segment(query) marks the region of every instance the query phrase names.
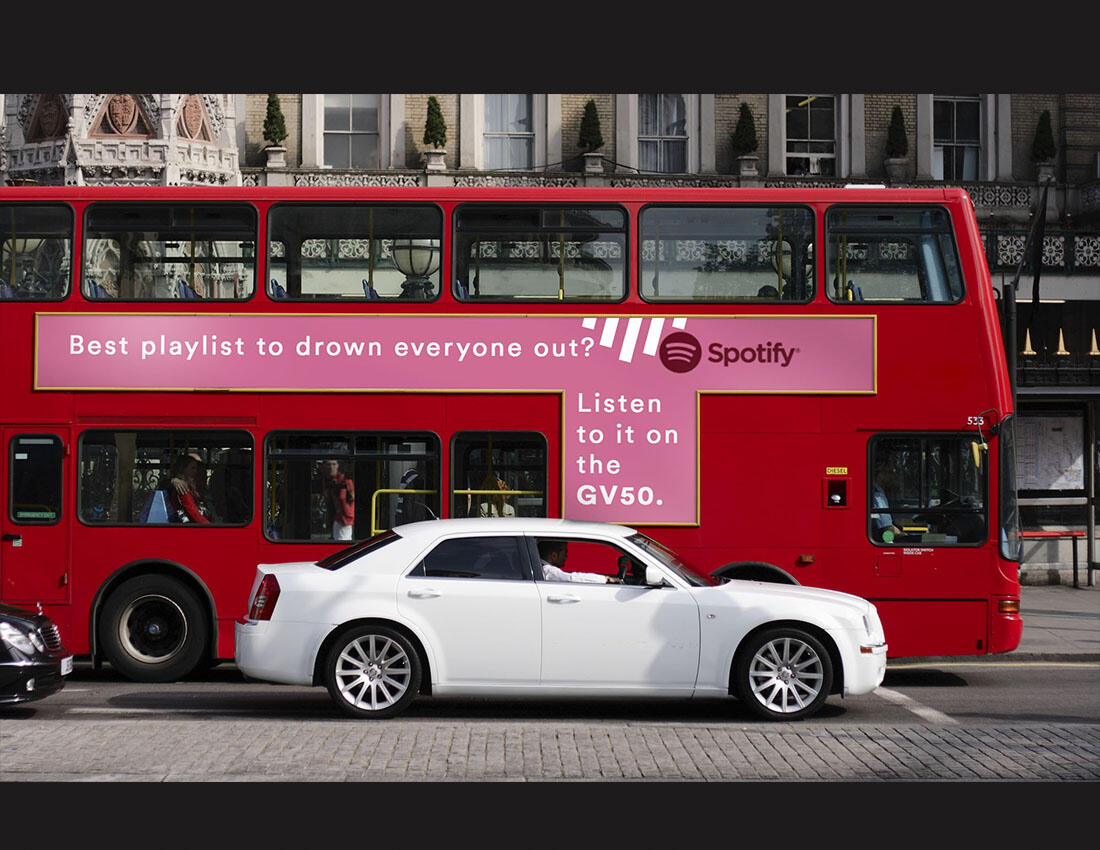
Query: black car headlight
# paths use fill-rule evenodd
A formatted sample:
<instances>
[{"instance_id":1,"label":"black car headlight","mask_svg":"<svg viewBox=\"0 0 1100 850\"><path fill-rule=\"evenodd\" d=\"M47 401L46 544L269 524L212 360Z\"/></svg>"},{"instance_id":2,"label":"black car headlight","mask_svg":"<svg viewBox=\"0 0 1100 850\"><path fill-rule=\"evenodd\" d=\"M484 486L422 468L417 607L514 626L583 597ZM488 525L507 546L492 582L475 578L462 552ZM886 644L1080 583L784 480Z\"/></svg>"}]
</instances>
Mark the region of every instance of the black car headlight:
<instances>
[{"instance_id":1,"label":"black car headlight","mask_svg":"<svg viewBox=\"0 0 1100 850\"><path fill-rule=\"evenodd\" d=\"M36 631L24 631L7 622L0 622L0 640L6 645L28 656L33 655L37 652L45 652L45 646Z\"/></svg>"}]
</instances>

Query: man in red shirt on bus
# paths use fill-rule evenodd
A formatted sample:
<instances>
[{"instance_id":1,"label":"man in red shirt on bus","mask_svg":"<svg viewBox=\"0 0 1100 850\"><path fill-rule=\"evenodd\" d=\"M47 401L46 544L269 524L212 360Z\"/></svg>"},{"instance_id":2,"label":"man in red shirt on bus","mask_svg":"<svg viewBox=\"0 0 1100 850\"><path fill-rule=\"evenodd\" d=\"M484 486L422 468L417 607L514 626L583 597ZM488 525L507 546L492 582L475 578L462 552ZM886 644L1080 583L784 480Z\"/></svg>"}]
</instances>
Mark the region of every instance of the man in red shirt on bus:
<instances>
[{"instance_id":1,"label":"man in red shirt on bus","mask_svg":"<svg viewBox=\"0 0 1100 850\"><path fill-rule=\"evenodd\" d=\"M332 537L337 540L353 540L354 508L355 497L353 480L340 472L338 460L324 460L325 477L323 482L328 518L331 523Z\"/></svg>"}]
</instances>

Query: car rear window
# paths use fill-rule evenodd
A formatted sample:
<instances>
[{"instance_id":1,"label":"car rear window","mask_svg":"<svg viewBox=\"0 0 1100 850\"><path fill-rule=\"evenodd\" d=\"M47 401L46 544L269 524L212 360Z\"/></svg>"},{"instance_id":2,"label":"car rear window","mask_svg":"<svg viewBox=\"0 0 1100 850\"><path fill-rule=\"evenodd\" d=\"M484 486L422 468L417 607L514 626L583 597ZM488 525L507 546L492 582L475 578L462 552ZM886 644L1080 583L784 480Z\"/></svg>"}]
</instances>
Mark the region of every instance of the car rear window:
<instances>
[{"instance_id":1,"label":"car rear window","mask_svg":"<svg viewBox=\"0 0 1100 850\"><path fill-rule=\"evenodd\" d=\"M377 550L399 539L400 535L391 530L387 530L365 540L340 550L317 562L317 566L331 570L337 570L366 554Z\"/></svg>"}]
</instances>

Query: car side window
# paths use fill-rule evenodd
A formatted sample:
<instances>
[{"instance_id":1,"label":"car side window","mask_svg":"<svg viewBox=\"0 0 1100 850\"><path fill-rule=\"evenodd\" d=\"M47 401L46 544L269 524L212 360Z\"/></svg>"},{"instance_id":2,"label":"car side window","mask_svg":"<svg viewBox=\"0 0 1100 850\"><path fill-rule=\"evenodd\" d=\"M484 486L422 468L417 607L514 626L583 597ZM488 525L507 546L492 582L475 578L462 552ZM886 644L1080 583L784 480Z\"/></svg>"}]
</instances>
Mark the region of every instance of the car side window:
<instances>
[{"instance_id":1,"label":"car side window","mask_svg":"<svg viewBox=\"0 0 1100 850\"><path fill-rule=\"evenodd\" d=\"M489 579L500 580L526 580L525 558L519 538L494 536L485 537L454 538L443 541L428 553L408 575L412 577Z\"/></svg>"}]
</instances>

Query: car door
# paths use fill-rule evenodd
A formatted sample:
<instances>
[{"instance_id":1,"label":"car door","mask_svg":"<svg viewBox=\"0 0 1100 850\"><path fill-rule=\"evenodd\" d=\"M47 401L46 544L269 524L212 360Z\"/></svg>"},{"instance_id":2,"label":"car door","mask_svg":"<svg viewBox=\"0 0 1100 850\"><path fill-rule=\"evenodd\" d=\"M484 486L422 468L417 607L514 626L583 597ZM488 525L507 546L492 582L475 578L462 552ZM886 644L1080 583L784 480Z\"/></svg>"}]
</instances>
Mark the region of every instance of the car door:
<instances>
[{"instance_id":1,"label":"car door","mask_svg":"<svg viewBox=\"0 0 1100 850\"><path fill-rule=\"evenodd\" d=\"M642 585L547 581L536 575L542 622L542 663L541 686L548 689L635 690L688 695L694 690L698 668L699 644L699 608L688 589L677 587L650 587ZM606 541L569 537L566 572L616 574L618 561L626 552Z\"/></svg>"},{"instance_id":2,"label":"car door","mask_svg":"<svg viewBox=\"0 0 1100 850\"><path fill-rule=\"evenodd\" d=\"M426 635L432 657L433 683L441 693L449 687L502 689L538 686L540 658L539 595L532 581L522 536L513 535L483 536L452 537L439 541L398 584L398 609Z\"/></svg>"}]
</instances>

